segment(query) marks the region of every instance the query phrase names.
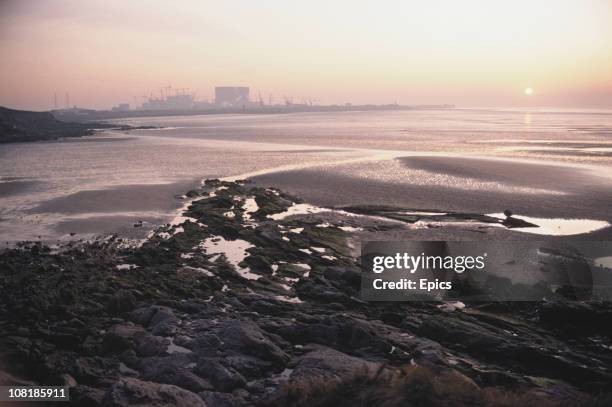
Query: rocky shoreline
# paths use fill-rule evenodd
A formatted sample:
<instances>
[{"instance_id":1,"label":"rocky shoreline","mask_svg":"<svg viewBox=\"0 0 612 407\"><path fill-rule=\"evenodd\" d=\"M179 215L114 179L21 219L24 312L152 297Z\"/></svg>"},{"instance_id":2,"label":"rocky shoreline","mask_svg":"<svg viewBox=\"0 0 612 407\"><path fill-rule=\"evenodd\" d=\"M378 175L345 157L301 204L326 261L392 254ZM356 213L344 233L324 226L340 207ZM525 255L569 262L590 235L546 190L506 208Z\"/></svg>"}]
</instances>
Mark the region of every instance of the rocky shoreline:
<instances>
[{"instance_id":1,"label":"rocky shoreline","mask_svg":"<svg viewBox=\"0 0 612 407\"><path fill-rule=\"evenodd\" d=\"M499 219L478 215L407 212L383 207L367 207L321 210L275 189L258 187L244 181L230 182L209 179L200 189L188 192L189 202L182 217L156 231L138 246L114 236L86 243L75 243L51 248L34 242L0 253L0 385L33 383L70 386L71 404L87 406L168 405L191 406L339 406L372 405L506 406L609 405L612 380L612 306L608 303L549 302L468 304L461 308L438 302L392 303L369 303L359 299L360 273L355 247L359 230L384 230L392 222L419 222L425 219L500 223Z\"/></svg>"}]
</instances>

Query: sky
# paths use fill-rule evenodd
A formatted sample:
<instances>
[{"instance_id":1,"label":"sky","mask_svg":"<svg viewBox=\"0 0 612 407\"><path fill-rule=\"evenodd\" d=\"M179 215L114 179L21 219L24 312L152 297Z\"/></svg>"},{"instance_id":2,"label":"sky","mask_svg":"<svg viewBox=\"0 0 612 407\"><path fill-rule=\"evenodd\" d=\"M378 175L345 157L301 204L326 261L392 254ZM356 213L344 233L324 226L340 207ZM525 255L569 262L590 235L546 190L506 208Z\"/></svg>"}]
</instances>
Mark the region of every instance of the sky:
<instances>
[{"instance_id":1,"label":"sky","mask_svg":"<svg viewBox=\"0 0 612 407\"><path fill-rule=\"evenodd\" d=\"M295 102L310 101L320 104L356 103L451 104L464 107L505 106L612 107L612 0L511 0L351 1L331 0L321 1L151 0L0 0L0 106L43 111L54 107L54 94L62 108L68 92L71 105L93 108L108 108L119 103L140 104L146 95L158 96L161 87L185 88L199 100L212 99L215 86L249 86L252 94L281 103L285 95Z\"/></svg>"}]
</instances>

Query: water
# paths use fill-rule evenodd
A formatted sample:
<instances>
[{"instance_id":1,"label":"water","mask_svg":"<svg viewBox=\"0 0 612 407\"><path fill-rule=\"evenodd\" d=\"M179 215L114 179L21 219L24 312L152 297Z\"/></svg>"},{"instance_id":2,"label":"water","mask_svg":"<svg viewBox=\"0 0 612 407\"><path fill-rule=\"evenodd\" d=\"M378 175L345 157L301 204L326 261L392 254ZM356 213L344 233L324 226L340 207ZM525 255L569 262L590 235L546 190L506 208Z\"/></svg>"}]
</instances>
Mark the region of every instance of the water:
<instances>
[{"instance_id":1,"label":"water","mask_svg":"<svg viewBox=\"0 0 612 407\"><path fill-rule=\"evenodd\" d=\"M281 115L221 115L148 118L121 120L127 124L164 126L163 129L100 133L95 137L57 142L21 143L0 146L0 241L76 238L114 231L141 233L132 224L139 219L151 225L167 222L182 202L176 198L204 178L254 176L291 189L318 204L353 203L363 198L371 203L403 204L415 209L498 211L503 208L482 204L503 194L524 215L552 218L572 218L611 221L612 212L609 208L612 155L612 112L574 111L525 111L480 109L377 112L305 113ZM466 157L494 157L494 161L462 161ZM346 193L339 194L338 185L342 185Z\"/></svg>"}]
</instances>

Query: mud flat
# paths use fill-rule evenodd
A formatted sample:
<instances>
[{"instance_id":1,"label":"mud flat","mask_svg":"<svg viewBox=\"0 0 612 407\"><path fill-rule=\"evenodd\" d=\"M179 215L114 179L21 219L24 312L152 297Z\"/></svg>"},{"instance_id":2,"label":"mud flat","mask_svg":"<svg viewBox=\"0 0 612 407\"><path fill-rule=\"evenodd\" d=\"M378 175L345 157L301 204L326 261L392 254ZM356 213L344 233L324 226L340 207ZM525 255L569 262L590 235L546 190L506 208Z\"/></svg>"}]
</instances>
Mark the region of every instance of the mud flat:
<instances>
[{"instance_id":1,"label":"mud flat","mask_svg":"<svg viewBox=\"0 0 612 407\"><path fill-rule=\"evenodd\" d=\"M268 173L253 177L253 181L262 187L275 186L315 204L334 207L373 204L427 211L432 209L443 212L484 214L502 212L507 209L525 217L546 219L542 223L557 220L561 223L571 220L593 225L567 234L575 238L594 238L599 239L612 237L610 203L612 199L612 181L605 167L548 163L531 160L462 157L445 155L414 155L383 161L334 166L333 171L309 169ZM463 238L466 231L448 228L437 231L433 237L447 239ZM516 234L500 231L491 232L501 239Z\"/></svg>"}]
</instances>

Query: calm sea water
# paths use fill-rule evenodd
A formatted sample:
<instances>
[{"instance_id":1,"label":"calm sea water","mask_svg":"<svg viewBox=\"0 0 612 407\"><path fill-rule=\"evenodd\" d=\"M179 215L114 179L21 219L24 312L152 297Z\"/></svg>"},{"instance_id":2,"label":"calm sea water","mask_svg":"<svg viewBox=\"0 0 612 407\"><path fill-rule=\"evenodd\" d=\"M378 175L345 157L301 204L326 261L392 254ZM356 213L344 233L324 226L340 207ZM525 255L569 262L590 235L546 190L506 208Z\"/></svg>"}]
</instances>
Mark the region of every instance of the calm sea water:
<instances>
[{"instance_id":1,"label":"calm sea water","mask_svg":"<svg viewBox=\"0 0 612 407\"><path fill-rule=\"evenodd\" d=\"M62 141L0 145L0 241L68 237L71 231L80 235L131 228L133 220L143 219L163 223L181 203L175 198L204 178L263 174L273 171L319 173L347 177L381 183L402 183L415 187L444 187L498 191L511 187L514 193L583 193L576 185L564 191L553 176L534 183L529 170L508 181L501 170L489 166L467 169L425 158L407 163L398 158L417 154L423 156L489 156L550 162L584 175L587 171L594 179L581 178L575 184L589 184L596 190L594 197L598 209L607 198L604 192L612 174L612 111L529 111L480 109L463 109L383 112L306 113L279 115L221 115L149 118L121 120L122 123L163 126L162 129L133 131L128 133L105 132L89 138ZM326 188L315 183L309 189ZM581 203L574 200L572 205L580 207Z\"/></svg>"}]
</instances>

